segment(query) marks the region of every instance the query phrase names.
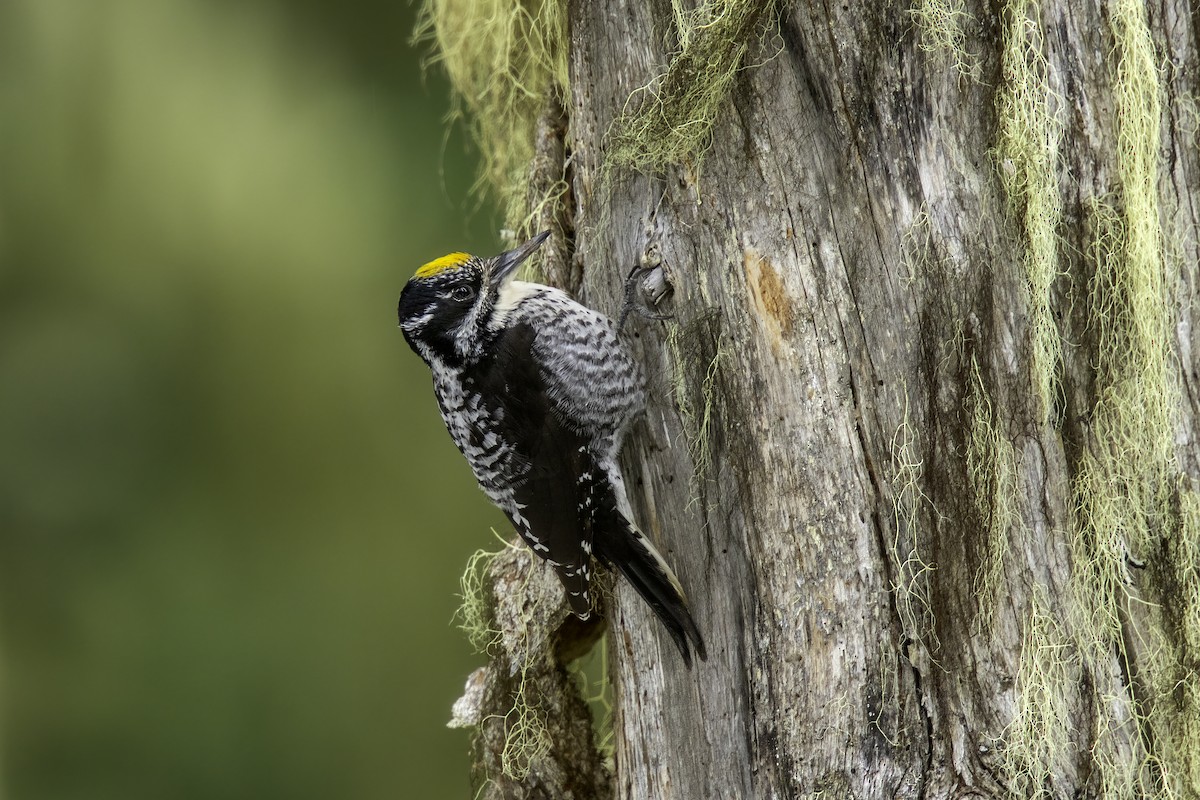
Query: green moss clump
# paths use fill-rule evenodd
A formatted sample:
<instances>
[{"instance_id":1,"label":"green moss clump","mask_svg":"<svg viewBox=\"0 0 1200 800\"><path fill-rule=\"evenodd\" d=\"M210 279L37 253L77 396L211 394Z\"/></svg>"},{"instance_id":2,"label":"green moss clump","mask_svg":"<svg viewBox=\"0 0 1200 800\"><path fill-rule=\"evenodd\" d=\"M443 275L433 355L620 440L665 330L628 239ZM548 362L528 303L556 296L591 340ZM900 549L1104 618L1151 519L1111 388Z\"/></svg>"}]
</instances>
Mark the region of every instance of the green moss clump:
<instances>
[{"instance_id":1,"label":"green moss clump","mask_svg":"<svg viewBox=\"0 0 1200 800\"><path fill-rule=\"evenodd\" d=\"M534 156L534 135L538 117L552 92L564 97L569 83L567 9L564 0L425 0L413 40L434 43L433 61L444 66L457 95L453 118L467 117L469 126L478 145L483 163L480 183L496 193L508 224L514 227L528 215L529 165Z\"/></svg>"},{"instance_id":2,"label":"green moss clump","mask_svg":"<svg viewBox=\"0 0 1200 800\"><path fill-rule=\"evenodd\" d=\"M773 5L765 0L709 0L688 13L677 0L672 1L679 40L679 50L664 73L631 96L629 106L616 122L610 134L609 164L650 172L696 157L705 149L719 109L743 63L760 22Z\"/></svg>"},{"instance_id":3,"label":"green moss clump","mask_svg":"<svg viewBox=\"0 0 1200 800\"><path fill-rule=\"evenodd\" d=\"M451 119L465 118L484 160L479 185L495 192L510 228L519 229L530 216L530 186L530 164L534 157L536 125L550 97L566 98L569 86L567 11L565 0L425 0L413 40L434 43L433 62L443 64L455 90L456 106ZM774 6L767 0L709 0L690 12L677 0L672 1L680 48L664 73L634 94L611 130L607 167L630 166L640 170L656 170L702 153L717 112L746 56L760 22ZM557 186L546 195L557 203Z\"/></svg>"}]
</instances>

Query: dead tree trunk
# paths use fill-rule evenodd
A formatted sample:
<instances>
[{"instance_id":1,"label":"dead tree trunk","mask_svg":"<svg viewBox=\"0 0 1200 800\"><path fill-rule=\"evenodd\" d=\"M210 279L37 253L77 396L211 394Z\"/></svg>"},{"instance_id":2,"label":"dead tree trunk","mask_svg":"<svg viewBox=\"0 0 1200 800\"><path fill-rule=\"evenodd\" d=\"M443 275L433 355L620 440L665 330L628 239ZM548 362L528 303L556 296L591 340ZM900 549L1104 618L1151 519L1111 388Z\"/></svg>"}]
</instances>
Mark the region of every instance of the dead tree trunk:
<instances>
[{"instance_id":1,"label":"dead tree trunk","mask_svg":"<svg viewBox=\"0 0 1200 800\"><path fill-rule=\"evenodd\" d=\"M721 0L701 3L514 0L514 33L495 47L509 65L479 84L494 93L515 82L529 96L505 100L516 118L542 116L534 185L540 218L555 220L564 260L546 268L594 307L616 313L626 272L637 263L662 263L673 289L666 322L635 320L632 328L651 381L652 408L625 454L639 521L675 565L708 641L709 661L688 673L644 605L620 584L608 632L615 685L615 791L619 798L1200 797L1200 421L1198 227L1200 212L1200 17L1182 0L1092 3L946 0L838 4ZM473 111L484 96L459 67L479 55L443 43L445 58ZM471 24L469 11L446 14L444 3L431 16L440 35ZM484 149L500 147L497 132L481 122Z\"/></svg>"}]
</instances>

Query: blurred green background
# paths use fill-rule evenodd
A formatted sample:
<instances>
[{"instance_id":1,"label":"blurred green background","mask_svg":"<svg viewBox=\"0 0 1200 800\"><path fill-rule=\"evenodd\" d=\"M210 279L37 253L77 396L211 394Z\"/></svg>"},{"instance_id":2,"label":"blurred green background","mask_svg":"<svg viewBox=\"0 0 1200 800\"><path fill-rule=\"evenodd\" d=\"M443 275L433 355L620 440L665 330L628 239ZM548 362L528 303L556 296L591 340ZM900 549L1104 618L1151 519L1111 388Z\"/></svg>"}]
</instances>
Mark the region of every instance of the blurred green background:
<instances>
[{"instance_id":1,"label":"blurred green background","mask_svg":"<svg viewBox=\"0 0 1200 800\"><path fill-rule=\"evenodd\" d=\"M435 67L422 78L422 51L409 45L415 10L401 0L336 4L312 0L5 0L0 6L0 771L6 798L468 798L468 735L443 727L475 658L452 623L460 573L471 550L495 544L488 529L503 522L482 497L438 420L426 370L401 340L393 311L400 288L419 263L451 250L499 248L490 211L470 212L475 165L461 134L445 137L448 88Z\"/></svg>"}]
</instances>

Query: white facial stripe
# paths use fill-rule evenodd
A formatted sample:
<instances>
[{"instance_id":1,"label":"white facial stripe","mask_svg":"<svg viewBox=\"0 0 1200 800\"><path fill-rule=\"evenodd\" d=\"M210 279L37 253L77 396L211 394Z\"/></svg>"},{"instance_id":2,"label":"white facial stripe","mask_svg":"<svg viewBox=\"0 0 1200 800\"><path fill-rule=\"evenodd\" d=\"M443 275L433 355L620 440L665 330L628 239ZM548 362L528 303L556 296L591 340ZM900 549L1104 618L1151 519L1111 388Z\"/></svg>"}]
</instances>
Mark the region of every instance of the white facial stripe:
<instances>
[{"instance_id":1,"label":"white facial stripe","mask_svg":"<svg viewBox=\"0 0 1200 800\"><path fill-rule=\"evenodd\" d=\"M434 316L433 311L428 311L422 316L412 319L407 320L402 324L402 328L409 331L414 330L423 326L431 320Z\"/></svg>"},{"instance_id":2,"label":"white facial stripe","mask_svg":"<svg viewBox=\"0 0 1200 800\"><path fill-rule=\"evenodd\" d=\"M509 279L504 282L499 289L498 296L493 313L492 326L497 329L503 327L509 314L524 300L538 293L543 287L537 284Z\"/></svg>"}]
</instances>

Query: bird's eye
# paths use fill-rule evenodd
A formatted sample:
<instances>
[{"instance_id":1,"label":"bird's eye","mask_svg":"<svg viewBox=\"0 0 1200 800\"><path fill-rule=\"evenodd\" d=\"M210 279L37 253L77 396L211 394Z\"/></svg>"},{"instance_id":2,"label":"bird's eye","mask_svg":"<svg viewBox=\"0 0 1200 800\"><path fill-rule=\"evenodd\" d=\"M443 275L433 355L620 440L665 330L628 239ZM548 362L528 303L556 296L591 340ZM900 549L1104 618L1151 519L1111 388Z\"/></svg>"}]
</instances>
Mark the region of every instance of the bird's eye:
<instances>
[{"instance_id":1,"label":"bird's eye","mask_svg":"<svg viewBox=\"0 0 1200 800\"><path fill-rule=\"evenodd\" d=\"M451 298L457 301L466 301L472 299L474 296L474 291L471 286L461 285L454 288L450 294Z\"/></svg>"}]
</instances>

